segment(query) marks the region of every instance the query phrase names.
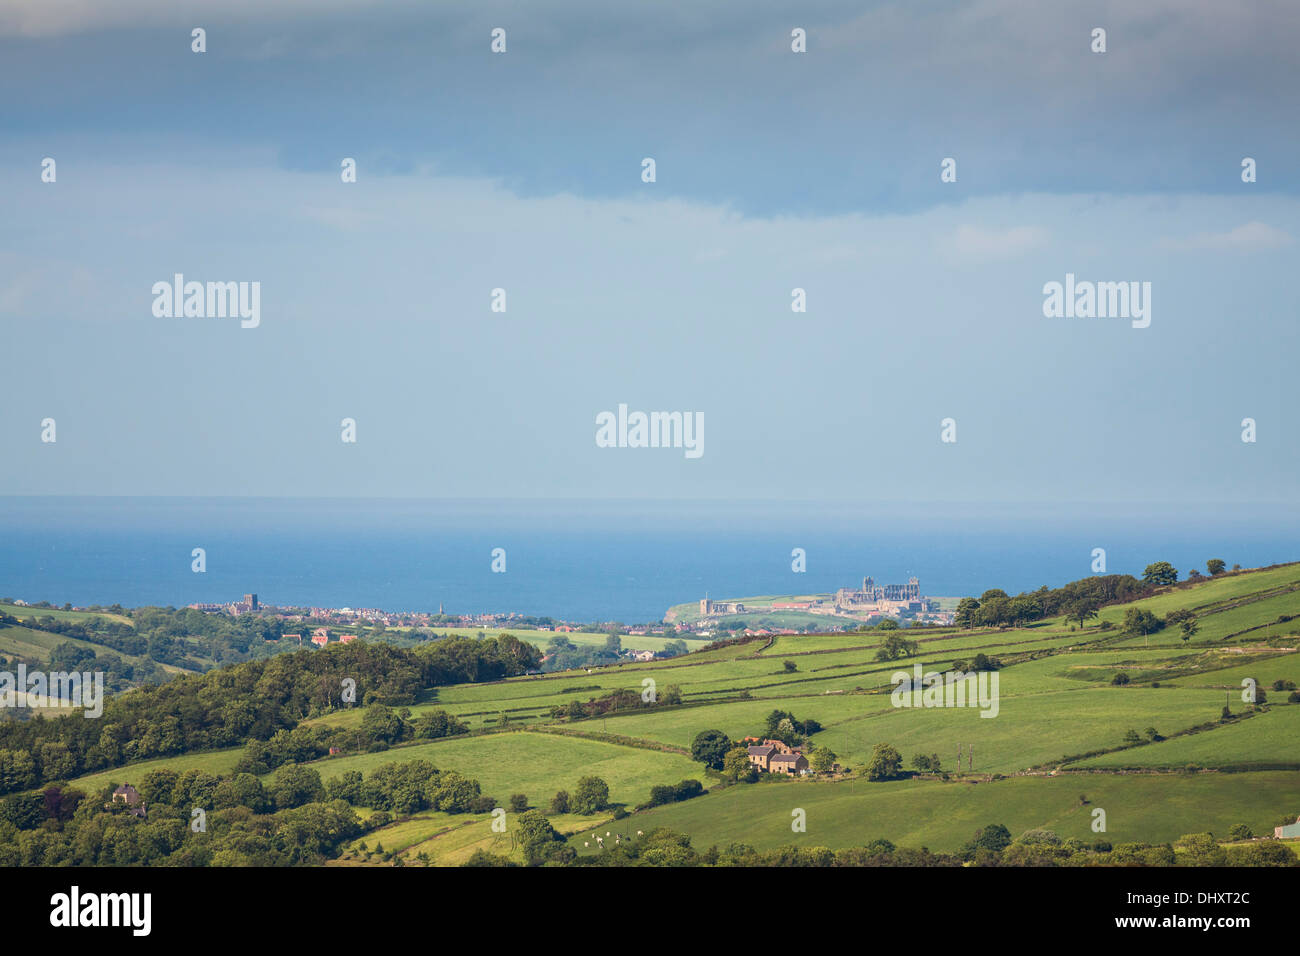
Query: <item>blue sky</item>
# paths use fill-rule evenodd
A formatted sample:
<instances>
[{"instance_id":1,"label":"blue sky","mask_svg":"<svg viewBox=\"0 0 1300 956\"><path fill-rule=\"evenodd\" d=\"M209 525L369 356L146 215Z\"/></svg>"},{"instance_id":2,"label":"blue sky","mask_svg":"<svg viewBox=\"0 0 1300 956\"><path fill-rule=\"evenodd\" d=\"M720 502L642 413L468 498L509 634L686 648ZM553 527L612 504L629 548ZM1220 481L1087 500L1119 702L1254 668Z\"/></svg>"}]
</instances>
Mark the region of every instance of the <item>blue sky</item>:
<instances>
[{"instance_id":1,"label":"blue sky","mask_svg":"<svg viewBox=\"0 0 1300 956\"><path fill-rule=\"evenodd\" d=\"M1215 3L848 3L552 4L296 3L84 3L0 1L0 321L8 354L0 384L0 494L701 498L981 502L1294 502L1300 433L1290 392L1297 342L1293 283L1300 230L1296 6L1263 2L1242 10ZM634 409L702 412L707 450L695 461L672 449L597 449L594 416L623 402ZM260 281L263 319L255 330L221 318L155 318L150 287L180 271L190 279ZM1065 278L1152 283L1152 322L1044 318L1042 285ZM340 183L340 158L357 158L358 183ZM508 53L490 54L489 30L507 29ZM191 27L206 27L208 53L190 53ZM341 418L357 419L357 444L339 442ZM790 53L791 28L807 29L808 53ZM939 442L942 418L957 419L957 443ZM942 158L957 159L958 182L940 183ZM39 441L43 418L57 419L58 443ZM44 156L58 161L57 183L39 181ZM1088 50L1095 26L1107 29L1107 53ZM808 312L790 312L792 288L807 290ZM1244 156L1258 161L1258 182L1240 181ZM507 289L508 312L488 310L495 287ZM1240 441L1244 417L1258 421L1258 442ZM657 182L640 181L644 156L657 159Z\"/></svg>"}]
</instances>

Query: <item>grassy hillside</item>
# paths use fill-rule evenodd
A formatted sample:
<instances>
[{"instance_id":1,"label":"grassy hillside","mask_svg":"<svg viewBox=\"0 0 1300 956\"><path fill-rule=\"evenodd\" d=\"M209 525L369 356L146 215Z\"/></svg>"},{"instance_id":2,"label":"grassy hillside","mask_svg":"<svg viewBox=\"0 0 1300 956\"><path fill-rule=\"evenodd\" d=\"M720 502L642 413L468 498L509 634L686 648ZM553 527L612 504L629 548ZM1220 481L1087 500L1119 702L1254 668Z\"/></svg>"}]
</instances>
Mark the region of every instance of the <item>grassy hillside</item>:
<instances>
[{"instance_id":1,"label":"grassy hillside","mask_svg":"<svg viewBox=\"0 0 1300 956\"><path fill-rule=\"evenodd\" d=\"M581 776L596 775L608 782L612 802L633 804L643 801L653 785L693 777L702 778L702 767L681 754L634 748L558 734L520 732L448 739L355 756L327 758L310 764L318 769L325 780L355 769L365 772L395 760L425 759L441 770L454 770L479 780L484 792L497 797L502 804L514 793L527 794L534 805L547 806L558 789L572 790Z\"/></svg>"},{"instance_id":2,"label":"grassy hillside","mask_svg":"<svg viewBox=\"0 0 1300 956\"><path fill-rule=\"evenodd\" d=\"M125 654L99 644L64 635L56 634L21 625L0 628L0 658L18 658L49 664L54 649L61 644L69 643L95 653L115 655L132 664L143 666L150 663L148 658L138 655ZM157 664L168 673L187 673L185 669L170 664Z\"/></svg>"},{"instance_id":3,"label":"grassy hillside","mask_svg":"<svg viewBox=\"0 0 1300 956\"><path fill-rule=\"evenodd\" d=\"M1102 775L1012 778L984 783L947 783L917 780L878 783L856 780L834 784L805 781L786 781L734 787L693 800L647 811L609 827L625 835L661 826L689 833L697 848L741 842L763 850L789 844L835 848L862 845L883 837L899 845L949 852L959 849L981 826L1002 823L1015 835L1038 827L1091 842L1103 838L1113 843L1173 841L1185 833L1209 831L1224 834L1236 823L1245 823L1256 832L1270 832L1279 814L1275 807L1295 806L1300 813L1300 788L1293 773L1268 772L1255 774L1139 775ZM1106 832L1092 832L1092 811L1098 807L1106 812ZM806 812L807 832L792 832L792 813L797 808ZM593 845L585 848L579 835L578 852L596 852Z\"/></svg>"},{"instance_id":4,"label":"grassy hillside","mask_svg":"<svg viewBox=\"0 0 1300 956\"><path fill-rule=\"evenodd\" d=\"M243 747L226 749L137 762L121 767L76 778L75 785L91 795L110 783L128 783L139 784L146 774L154 770L168 768L180 773L194 769L202 770L214 775L230 774L243 752Z\"/></svg>"},{"instance_id":5,"label":"grassy hillside","mask_svg":"<svg viewBox=\"0 0 1300 956\"><path fill-rule=\"evenodd\" d=\"M1250 768L1286 766L1300 771L1300 705L1287 705L1205 732L1197 733L1083 760L1070 766L1080 768L1133 768L1180 769L1189 767Z\"/></svg>"},{"instance_id":6,"label":"grassy hillside","mask_svg":"<svg viewBox=\"0 0 1300 956\"><path fill-rule=\"evenodd\" d=\"M1165 589L1132 604L1162 616L1182 608L1196 613L1201 630L1186 643L1172 626L1145 637L1125 634L1119 626L1129 605L1107 607L1084 628L1058 617L1019 627L901 631L918 642L916 656L890 661L877 659L890 632L782 636L696 652L666 661L611 666L426 690L409 710L411 718L442 708L482 734L398 746L386 751L329 757L312 763L324 778L417 758L477 779L500 803L521 792L537 807L590 773L608 781L612 802L631 808L645 801L652 786L697 778L712 790L688 802L639 812L614 824L607 812L590 819L559 815L551 822L564 833L592 827L629 834L661 825L686 831L699 847L738 841L764 849L794 842L842 848L883 837L901 845L954 851L985 823L1004 823L1014 834L1039 826L1093 841L1091 809L1106 809L1109 842L1161 842L1206 829L1223 834L1237 822L1263 833L1300 807L1300 704L1271 689L1274 680L1300 681L1300 621L1278 620L1300 612L1300 565L1296 564ZM822 725L809 744L832 749L851 775L721 786L721 776L687 756L698 733L716 728L734 739L761 734L773 708ZM491 829L489 815L426 813L392 823L354 843L342 863L373 863L376 839L408 861L461 862L477 849L518 856L507 838ZM997 717L983 717L979 708L898 708L889 699L895 672L942 671L981 654L999 662ZM913 756L936 754L946 775L874 783L859 775L879 743L895 747L908 767ZM633 691L639 700L652 689L656 702L602 716L572 719L552 709L596 701L616 691ZM238 757L239 748L150 764L228 769ZM307 720L308 727L360 728L364 711L351 707ZM1249 676L1269 695L1263 708L1242 702L1240 681ZM148 767L139 765L85 779L89 783L138 777ZM794 808L807 810L808 833L795 835L789 827ZM1164 740L1137 744L1150 727ZM40 646L37 635L13 635ZM1226 701L1232 719L1219 719ZM1209 772L1181 772L1191 764Z\"/></svg>"},{"instance_id":7,"label":"grassy hillside","mask_svg":"<svg viewBox=\"0 0 1300 956\"><path fill-rule=\"evenodd\" d=\"M62 621L84 622L90 620L101 619L129 625L132 623L130 619L122 615L107 612L77 611L0 603L0 612L24 621L31 621L41 617L50 617Z\"/></svg>"}]
</instances>

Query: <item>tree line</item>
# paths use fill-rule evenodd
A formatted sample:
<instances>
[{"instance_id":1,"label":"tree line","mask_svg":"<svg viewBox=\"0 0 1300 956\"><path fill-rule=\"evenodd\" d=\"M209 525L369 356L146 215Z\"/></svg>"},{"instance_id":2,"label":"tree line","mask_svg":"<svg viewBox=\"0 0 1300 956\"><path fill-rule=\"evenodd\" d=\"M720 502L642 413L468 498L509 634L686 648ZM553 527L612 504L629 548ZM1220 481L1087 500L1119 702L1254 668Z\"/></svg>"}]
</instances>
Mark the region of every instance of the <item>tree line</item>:
<instances>
[{"instance_id":1,"label":"tree line","mask_svg":"<svg viewBox=\"0 0 1300 956\"><path fill-rule=\"evenodd\" d=\"M394 706L410 705L423 688L506 678L536 668L539 651L506 633L489 639L449 638L412 649L357 642L294 652L195 675L182 675L165 684L142 687L106 700L102 717L92 720L79 713L51 718L0 722L0 795L148 759L260 742L269 746L252 750L272 761L299 746L315 747L317 757L321 745L367 750L389 724L388 741L438 732L426 719L394 725L391 715L367 713L360 736L349 737L346 731L329 743L305 733L270 743L280 731L293 732L302 720L342 707L348 688L354 684L356 704Z\"/></svg>"},{"instance_id":2,"label":"tree line","mask_svg":"<svg viewBox=\"0 0 1300 956\"><path fill-rule=\"evenodd\" d=\"M1178 584L1178 571L1169 562L1161 561L1147 565L1141 579L1128 575L1098 575L1074 581L1053 589L1043 586L1032 592L1024 592L1014 597L997 588L986 590L979 598L967 597L960 600L953 622L960 627L982 627L1022 626L1044 618L1063 616L1083 624L1105 606L1135 601L1153 594L1157 589ZM1227 573L1225 561L1212 559L1206 563L1209 576L1214 577ZM1194 570L1188 580L1193 581L1206 577Z\"/></svg>"}]
</instances>

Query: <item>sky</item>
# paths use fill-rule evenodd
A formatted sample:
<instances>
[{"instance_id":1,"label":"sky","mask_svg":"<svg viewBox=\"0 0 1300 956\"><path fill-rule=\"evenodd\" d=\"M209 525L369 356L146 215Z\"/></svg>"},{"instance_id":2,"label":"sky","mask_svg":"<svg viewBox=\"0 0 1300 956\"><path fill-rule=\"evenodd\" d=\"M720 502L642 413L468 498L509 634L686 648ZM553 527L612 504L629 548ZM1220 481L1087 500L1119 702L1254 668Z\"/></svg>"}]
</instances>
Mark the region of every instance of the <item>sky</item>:
<instances>
[{"instance_id":1,"label":"sky","mask_svg":"<svg viewBox=\"0 0 1300 956\"><path fill-rule=\"evenodd\" d=\"M1294 284L1300 231L1299 6L1286 3L840 3L527 3L195 2L0 0L0 450L0 495L147 495L949 502L1295 503L1300 440L1291 386L1297 348ZM1078 281L1150 283L1150 322L1044 316L1044 285ZM260 321L154 315L154 283L186 280L260 283ZM701 416L704 450L597 446L596 416L619 407ZM342 159L356 160L357 182L341 182ZM192 52L192 28L206 30L206 53ZM807 52L791 52L793 29L806 30ZM490 50L495 27L506 30L506 53ZM944 159L956 159L956 182L940 180ZM506 290L506 312L491 311L493 289ZM1256 182L1241 181L1244 157L1256 161ZM804 289L807 311L792 312L792 289ZM1106 29L1106 52L1091 52L1096 27ZM55 159L56 181L42 182L43 159ZM642 181L644 158L655 159L655 182Z\"/></svg>"}]
</instances>

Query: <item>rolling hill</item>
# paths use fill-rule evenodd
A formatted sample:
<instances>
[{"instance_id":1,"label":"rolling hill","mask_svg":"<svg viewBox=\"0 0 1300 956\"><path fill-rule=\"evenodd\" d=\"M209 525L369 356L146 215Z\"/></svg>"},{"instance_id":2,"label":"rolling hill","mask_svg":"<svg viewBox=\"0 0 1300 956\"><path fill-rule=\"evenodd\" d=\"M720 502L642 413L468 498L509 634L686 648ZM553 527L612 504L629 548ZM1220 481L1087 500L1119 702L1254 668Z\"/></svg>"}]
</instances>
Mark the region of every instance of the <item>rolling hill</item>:
<instances>
[{"instance_id":1,"label":"rolling hill","mask_svg":"<svg viewBox=\"0 0 1300 956\"><path fill-rule=\"evenodd\" d=\"M659 826L687 833L696 847L741 843L768 850L788 844L845 848L883 837L899 845L955 851L980 827L1000 822L1014 833L1041 828L1079 839L1155 843L1243 824L1260 834L1300 812L1300 698L1285 688L1300 679L1300 563L1165 587L1134 602L1106 607L1084 626L1057 616L1019 627L961 629L952 627L762 638L706 648L669 660L427 688L400 711L407 721L442 710L464 722L468 732L442 739L406 742L372 753L342 753L308 762L324 780L418 759L475 779L501 804L514 793L546 812L557 790L572 791L583 776L601 776L609 785L609 808L593 816L552 812L552 823L583 855L602 852L592 834L617 833L629 841ZM462 863L477 849L521 860L520 849L492 827L492 814L427 811L401 815L351 844L341 863ZM833 750L841 771L828 775L734 783L689 756L697 734L715 728L733 740L762 735L774 709L816 724L806 746ZM890 700L898 672L944 672L979 655L995 668L999 684L997 716L990 719L977 707L898 707ZM228 772L240 755L236 748L116 768L74 782L93 786L134 780L158 765ZM1121 625L1130 606L1163 616L1182 609L1195 613L1200 628L1188 640L1172 626L1148 635L1128 634ZM337 732L362 729L368 708L334 706L304 719L300 726ZM653 787L695 778L709 790L685 802L643 809ZM895 780L869 780L863 773L881 744L896 748L904 763ZM916 641L915 652L884 661L880 653L898 634ZM916 755L938 757L939 771L910 772ZM15 627L10 638L40 648L41 636ZM1245 677L1265 693L1256 703L1242 698ZM791 831L791 814L806 811L807 832ZM600 701L624 691L620 706L601 713ZM1096 808L1105 810L1106 830L1092 829Z\"/></svg>"}]
</instances>

